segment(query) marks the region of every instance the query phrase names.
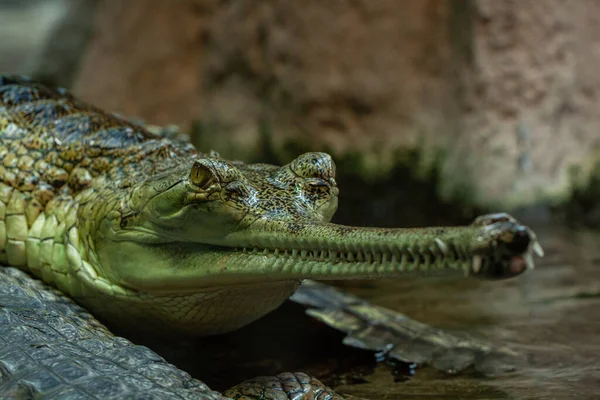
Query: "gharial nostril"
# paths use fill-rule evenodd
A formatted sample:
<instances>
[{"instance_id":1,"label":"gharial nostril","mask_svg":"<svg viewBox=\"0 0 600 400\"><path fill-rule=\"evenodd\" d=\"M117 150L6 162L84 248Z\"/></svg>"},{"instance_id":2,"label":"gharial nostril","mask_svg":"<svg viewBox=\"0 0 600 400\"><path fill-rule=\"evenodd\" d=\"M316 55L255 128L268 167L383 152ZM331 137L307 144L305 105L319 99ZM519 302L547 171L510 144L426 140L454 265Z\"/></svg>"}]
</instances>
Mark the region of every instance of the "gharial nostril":
<instances>
[{"instance_id":1,"label":"gharial nostril","mask_svg":"<svg viewBox=\"0 0 600 400\"><path fill-rule=\"evenodd\" d=\"M294 173L303 178L312 178L314 177L328 180L335 177L335 164L329 154L320 152L312 152L303 154L290 163L289 166Z\"/></svg>"},{"instance_id":2,"label":"gharial nostril","mask_svg":"<svg viewBox=\"0 0 600 400\"><path fill-rule=\"evenodd\" d=\"M511 242L507 244L507 248L511 251L517 254L521 254L527 250L531 242L531 236L529 232L526 227L520 226L515 232Z\"/></svg>"}]
</instances>

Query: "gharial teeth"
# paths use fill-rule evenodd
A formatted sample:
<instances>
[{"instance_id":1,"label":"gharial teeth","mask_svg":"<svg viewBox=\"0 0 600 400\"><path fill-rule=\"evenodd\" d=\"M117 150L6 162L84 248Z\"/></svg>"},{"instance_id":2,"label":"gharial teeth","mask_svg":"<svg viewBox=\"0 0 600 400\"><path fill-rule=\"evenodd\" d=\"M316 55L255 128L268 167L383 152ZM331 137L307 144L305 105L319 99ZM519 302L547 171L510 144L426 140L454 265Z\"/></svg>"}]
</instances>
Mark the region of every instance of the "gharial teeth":
<instances>
[{"instance_id":1,"label":"gharial teeth","mask_svg":"<svg viewBox=\"0 0 600 400\"><path fill-rule=\"evenodd\" d=\"M535 265L534 264L532 255L529 253L528 253L524 255L524 259L526 267L527 270L531 270L534 269Z\"/></svg>"},{"instance_id":2,"label":"gharial teeth","mask_svg":"<svg viewBox=\"0 0 600 400\"><path fill-rule=\"evenodd\" d=\"M482 262L482 256L478 255L474 255L476 256L473 256L472 270L476 275L481 270Z\"/></svg>"},{"instance_id":3,"label":"gharial teeth","mask_svg":"<svg viewBox=\"0 0 600 400\"><path fill-rule=\"evenodd\" d=\"M449 254L448 253L448 248L447 244L442 241L441 239L437 238L435 238L434 241L437 245L440 251L445 255Z\"/></svg>"},{"instance_id":4,"label":"gharial teeth","mask_svg":"<svg viewBox=\"0 0 600 400\"><path fill-rule=\"evenodd\" d=\"M533 244L533 250L539 257L543 257L544 255L544 251L540 244L536 241Z\"/></svg>"}]
</instances>

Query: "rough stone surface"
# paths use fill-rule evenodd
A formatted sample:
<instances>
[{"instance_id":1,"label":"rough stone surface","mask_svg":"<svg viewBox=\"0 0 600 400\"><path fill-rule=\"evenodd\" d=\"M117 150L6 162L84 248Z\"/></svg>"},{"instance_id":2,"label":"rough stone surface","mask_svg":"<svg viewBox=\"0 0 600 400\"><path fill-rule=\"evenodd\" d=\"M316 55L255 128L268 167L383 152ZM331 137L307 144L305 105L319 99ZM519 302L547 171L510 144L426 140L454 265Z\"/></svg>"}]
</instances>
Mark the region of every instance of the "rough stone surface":
<instances>
[{"instance_id":1,"label":"rough stone surface","mask_svg":"<svg viewBox=\"0 0 600 400\"><path fill-rule=\"evenodd\" d=\"M446 173L464 176L474 184L479 202L484 204L497 203L519 205L539 201L543 198L562 199L570 193L570 167L581 165L584 178L589 168L586 158L600 142L597 132L600 126L599 101L600 79L597 72L600 61L600 3L593 0L572 1L548 0L505 1L479 0L474 3L473 48L473 63L462 72L465 84L464 111L461 115L463 128L457 139L454 155L446 167Z\"/></svg>"},{"instance_id":2,"label":"rough stone surface","mask_svg":"<svg viewBox=\"0 0 600 400\"><path fill-rule=\"evenodd\" d=\"M65 11L53 26L49 35L44 36L45 44L41 53L32 58L31 62L33 66L32 74L36 79L51 82L61 86L70 87L79 70L79 65L93 31L93 25L96 7L102 0L53 0L49 3L62 3Z\"/></svg>"},{"instance_id":3,"label":"rough stone surface","mask_svg":"<svg viewBox=\"0 0 600 400\"><path fill-rule=\"evenodd\" d=\"M170 1L156 0L134 0L125 2L118 0L104 0L98 8L96 19L96 30L83 61L78 79L74 86L74 92L83 99L102 107L132 117L142 117L149 122L160 124L176 124L187 126L191 120L200 117L202 108L201 63L204 57L203 45L206 26L205 15L210 8L210 2L201 0L178 1L175 7Z\"/></svg>"},{"instance_id":4,"label":"rough stone surface","mask_svg":"<svg viewBox=\"0 0 600 400\"><path fill-rule=\"evenodd\" d=\"M9 0L0 1L0 37L4 40L0 40L0 71L7 73L31 74L35 69L40 55L44 50L47 38L55 26L64 16L70 0ZM35 29L30 28L35 25Z\"/></svg>"},{"instance_id":5,"label":"rough stone surface","mask_svg":"<svg viewBox=\"0 0 600 400\"><path fill-rule=\"evenodd\" d=\"M421 164L416 169L440 168L442 184L439 191L443 198L467 200L475 205L501 207L526 205L549 199L560 200L569 194L570 168L583 163L591 148L598 145L598 78L595 72L600 61L600 5L594 0L567 1L551 0L477 0L458 2L438 0L344 0L295 2L244 0L221 2L206 0L184 1L176 8L158 0L132 0L126 4L116 0L106 0L98 16L97 31L75 87L76 93L103 107L161 124L175 123L185 127L198 118L196 145L217 149L227 157L248 160L269 157L285 162L302 150L326 150L366 178L380 177L407 159L405 154L420 153Z\"/></svg>"},{"instance_id":6,"label":"rough stone surface","mask_svg":"<svg viewBox=\"0 0 600 400\"><path fill-rule=\"evenodd\" d=\"M212 21L210 48L206 55L203 131L211 135L204 140L244 158L261 150L266 136L276 155L283 160L302 150L324 149L339 158L346 154L361 153L359 161L365 174L387 171L396 161L396 150L421 148L421 141L444 141L444 136L430 133L443 131L451 100L449 94L449 70L443 67L450 55L447 41L449 10L446 3L433 0L415 2L381 1L357 1L257 2L248 0L228 3L217 10ZM220 142L227 139L213 132L231 134L235 139L232 146Z\"/></svg>"}]
</instances>

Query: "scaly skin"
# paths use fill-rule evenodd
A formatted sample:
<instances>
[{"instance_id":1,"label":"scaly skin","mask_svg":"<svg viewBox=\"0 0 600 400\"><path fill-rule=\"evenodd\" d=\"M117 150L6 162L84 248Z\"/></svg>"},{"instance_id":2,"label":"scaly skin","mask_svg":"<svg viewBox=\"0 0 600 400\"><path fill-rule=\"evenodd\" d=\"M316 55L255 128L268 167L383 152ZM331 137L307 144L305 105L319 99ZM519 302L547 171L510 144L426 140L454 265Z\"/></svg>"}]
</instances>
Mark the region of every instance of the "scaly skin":
<instances>
[{"instance_id":1,"label":"scaly skin","mask_svg":"<svg viewBox=\"0 0 600 400\"><path fill-rule=\"evenodd\" d=\"M320 382L301 373L281 374L275 377L261 377L246 381L226 391L224 396L209 389L204 383L193 378L188 374L167 363L162 357L143 346L136 345L123 338L114 336L90 314L72 301L42 282L17 269L0 267L0 400L19 399L54 400L58 399L115 400L151 399L164 400L263 400L267 399L298 400L337 400L342 399Z\"/></svg>"},{"instance_id":2,"label":"scaly skin","mask_svg":"<svg viewBox=\"0 0 600 400\"><path fill-rule=\"evenodd\" d=\"M259 318L282 303L305 278L332 279L395 277L405 274L456 273L488 278L514 277L533 265L530 252L539 248L533 232L505 214L482 216L469 226L414 229L361 228L336 225L329 222L336 209L338 191L334 178L336 168L327 153L306 153L283 167L225 161L215 153L200 154L190 145L152 135L143 128L78 101L63 90L53 90L19 77L3 76L0 80L0 261L25 270L55 286L106 321L151 329L177 330L199 336L232 331Z\"/></svg>"}]
</instances>

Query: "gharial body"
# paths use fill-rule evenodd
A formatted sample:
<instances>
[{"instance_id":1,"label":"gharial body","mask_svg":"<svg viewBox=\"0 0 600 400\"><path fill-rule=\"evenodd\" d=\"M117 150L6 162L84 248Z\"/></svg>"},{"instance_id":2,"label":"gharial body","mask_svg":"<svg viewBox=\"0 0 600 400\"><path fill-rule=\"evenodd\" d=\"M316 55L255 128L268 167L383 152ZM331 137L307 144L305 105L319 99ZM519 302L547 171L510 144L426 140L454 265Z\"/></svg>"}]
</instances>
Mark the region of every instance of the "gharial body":
<instances>
[{"instance_id":1,"label":"gharial body","mask_svg":"<svg viewBox=\"0 0 600 400\"><path fill-rule=\"evenodd\" d=\"M200 154L189 144L155 136L142 127L79 101L62 89L51 89L22 77L0 76L0 262L23 270L58 288L104 321L159 331L178 331L199 336L229 332L254 321L280 305L306 279L337 279L397 277L407 274L456 273L492 279L513 277L533 266L532 252L541 250L532 231L504 213L481 216L470 226L409 229L392 229L340 226L329 222L337 208L338 189L335 180L335 165L325 153L306 153L283 167L227 161L215 153Z\"/></svg>"}]
</instances>

